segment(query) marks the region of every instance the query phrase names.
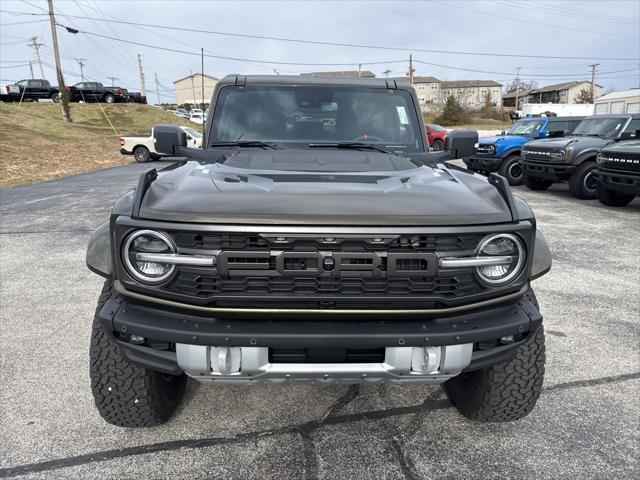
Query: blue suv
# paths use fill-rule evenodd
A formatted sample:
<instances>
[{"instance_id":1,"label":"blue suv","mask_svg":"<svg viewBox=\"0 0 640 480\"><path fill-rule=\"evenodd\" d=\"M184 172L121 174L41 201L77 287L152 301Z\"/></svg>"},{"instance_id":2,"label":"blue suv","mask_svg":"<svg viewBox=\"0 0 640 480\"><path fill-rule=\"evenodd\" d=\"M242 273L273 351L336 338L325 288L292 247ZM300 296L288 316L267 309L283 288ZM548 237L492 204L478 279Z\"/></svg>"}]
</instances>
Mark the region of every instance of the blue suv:
<instances>
[{"instance_id":1,"label":"blue suv","mask_svg":"<svg viewBox=\"0 0 640 480\"><path fill-rule=\"evenodd\" d=\"M496 171L507 179L510 185L519 185L523 183L524 170L520 164L521 156L521 147L530 140L542 138L562 137L571 133L584 117L530 117L516 121L508 132L503 132L498 136L481 138L475 156L463 160L470 170L478 172L489 172Z\"/></svg>"}]
</instances>

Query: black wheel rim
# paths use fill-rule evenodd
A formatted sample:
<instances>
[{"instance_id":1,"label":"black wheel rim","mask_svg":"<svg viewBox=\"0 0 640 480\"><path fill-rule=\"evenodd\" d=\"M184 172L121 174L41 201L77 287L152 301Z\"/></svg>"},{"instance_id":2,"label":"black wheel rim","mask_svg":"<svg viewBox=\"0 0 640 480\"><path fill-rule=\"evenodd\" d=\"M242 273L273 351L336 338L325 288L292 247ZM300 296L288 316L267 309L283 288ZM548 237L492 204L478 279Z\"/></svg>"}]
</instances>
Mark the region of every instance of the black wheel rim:
<instances>
[{"instance_id":1,"label":"black wheel rim","mask_svg":"<svg viewBox=\"0 0 640 480\"><path fill-rule=\"evenodd\" d=\"M593 172L588 172L583 181L583 184L586 190L590 192L595 192L596 190L597 185L597 181L595 177L592 173Z\"/></svg>"},{"instance_id":2,"label":"black wheel rim","mask_svg":"<svg viewBox=\"0 0 640 480\"><path fill-rule=\"evenodd\" d=\"M522 178L524 171L522 166L517 162L515 162L509 167L508 172L510 177L514 179L518 179Z\"/></svg>"}]
</instances>

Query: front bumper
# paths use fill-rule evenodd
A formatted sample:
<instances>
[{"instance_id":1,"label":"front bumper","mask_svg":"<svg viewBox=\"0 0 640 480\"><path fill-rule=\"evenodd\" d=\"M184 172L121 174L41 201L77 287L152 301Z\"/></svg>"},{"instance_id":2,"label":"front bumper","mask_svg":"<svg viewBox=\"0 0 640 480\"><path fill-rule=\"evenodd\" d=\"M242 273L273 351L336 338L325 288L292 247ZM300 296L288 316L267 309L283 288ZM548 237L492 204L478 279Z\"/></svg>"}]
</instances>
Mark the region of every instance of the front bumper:
<instances>
[{"instance_id":1,"label":"front bumper","mask_svg":"<svg viewBox=\"0 0 640 480\"><path fill-rule=\"evenodd\" d=\"M559 182L564 180L570 176L572 172L576 169L576 165L552 164L545 162L538 162L524 159L519 162L524 167L526 175L533 177L555 182Z\"/></svg>"},{"instance_id":2,"label":"front bumper","mask_svg":"<svg viewBox=\"0 0 640 480\"><path fill-rule=\"evenodd\" d=\"M475 156L463 159L464 163L470 168L485 171L496 171L504 159L497 157L485 157Z\"/></svg>"},{"instance_id":3,"label":"front bumper","mask_svg":"<svg viewBox=\"0 0 640 480\"><path fill-rule=\"evenodd\" d=\"M202 381L225 382L288 381L337 381L341 382L382 381L397 383L441 383L461 371L473 370L508 360L519 345L538 328L542 321L541 313L527 296L504 304L469 313L438 318L403 320L348 319L308 320L302 318L290 320L266 320L258 314L249 319L220 319L209 315L166 308L114 295L100 310L99 317L106 331L110 333L125 358L146 368L176 375L185 372ZM305 363L293 365L265 361L271 349L385 349L384 361L369 364L355 363ZM211 353L225 351L222 347L233 347L226 352L239 352L246 358L241 369L228 374L216 372L210 359ZM458 361L448 364L443 359L438 369L423 373L417 372L406 362L414 355L423 356L430 352L428 347L440 347L431 352L440 351L441 359L458 355ZM132 339L145 338L144 344L131 343ZM500 340L512 337L513 343L500 344Z\"/></svg>"},{"instance_id":4,"label":"front bumper","mask_svg":"<svg viewBox=\"0 0 640 480\"><path fill-rule=\"evenodd\" d=\"M636 196L640 196L640 174L630 174L617 171L601 169L598 168L592 172L594 176L605 189Z\"/></svg>"}]
</instances>

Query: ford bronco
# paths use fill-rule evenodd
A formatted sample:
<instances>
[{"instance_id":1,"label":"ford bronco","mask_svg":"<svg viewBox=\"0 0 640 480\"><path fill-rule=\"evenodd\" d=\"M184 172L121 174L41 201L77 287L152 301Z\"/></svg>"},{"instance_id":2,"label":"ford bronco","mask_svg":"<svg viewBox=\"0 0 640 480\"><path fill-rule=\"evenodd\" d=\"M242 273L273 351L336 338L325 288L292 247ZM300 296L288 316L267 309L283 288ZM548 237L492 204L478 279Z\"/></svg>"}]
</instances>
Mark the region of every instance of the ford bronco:
<instances>
[{"instance_id":1,"label":"ford bronco","mask_svg":"<svg viewBox=\"0 0 640 480\"><path fill-rule=\"evenodd\" d=\"M530 282L551 269L551 253L527 203L513 195L505 178L494 174L487 178L444 162L474 154L477 132L451 131L441 152L430 152L415 90L407 83L390 79L233 75L220 80L214 91L201 149L188 148L185 131L165 124L154 127L156 151L188 158L157 172L154 168L142 175L136 188L117 200L109 219L91 235L87 253L88 268L106 278L93 323L90 356L91 387L98 411L109 423L128 427L157 425L169 419L182 398L187 377L209 384L372 382L443 384L451 400L466 417L482 421L507 421L521 418L531 411L540 395L544 372L545 352L542 317Z\"/></svg>"},{"instance_id":2,"label":"ford bronco","mask_svg":"<svg viewBox=\"0 0 640 480\"><path fill-rule=\"evenodd\" d=\"M640 128L640 114L615 114L613 115L598 115L587 117L579 124L571 135L566 138L534 140L523 146L521 163L524 167L524 185L533 190L547 190L553 183L568 182L570 192L578 199L596 199L597 179L592 173L596 166L596 158L601 148L614 141L635 138Z\"/></svg>"},{"instance_id":3,"label":"ford bronco","mask_svg":"<svg viewBox=\"0 0 640 480\"><path fill-rule=\"evenodd\" d=\"M597 182L596 191L598 200L602 203L609 206L627 206L636 196L640 196L640 139L638 140L628 140L610 144L604 147L597 156L597 168L592 172Z\"/></svg>"},{"instance_id":4,"label":"ford bronco","mask_svg":"<svg viewBox=\"0 0 640 480\"><path fill-rule=\"evenodd\" d=\"M486 173L496 171L507 179L510 185L521 185L523 181L523 175L524 169L520 163L522 146L533 139L538 138L553 138L562 137L572 132L584 117L532 117L517 121L508 132L503 132L498 136L480 138L476 156L464 159L465 163L470 170Z\"/></svg>"}]
</instances>

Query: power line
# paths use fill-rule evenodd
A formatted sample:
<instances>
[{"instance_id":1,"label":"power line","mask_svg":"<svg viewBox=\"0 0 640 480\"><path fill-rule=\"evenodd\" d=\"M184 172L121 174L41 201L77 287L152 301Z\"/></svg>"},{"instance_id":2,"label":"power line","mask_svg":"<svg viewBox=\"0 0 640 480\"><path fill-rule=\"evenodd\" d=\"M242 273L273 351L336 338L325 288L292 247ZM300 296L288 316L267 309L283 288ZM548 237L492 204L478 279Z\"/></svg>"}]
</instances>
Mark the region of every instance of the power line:
<instances>
[{"instance_id":1,"label":"power line","mask_svg":"<svg viewBox=\"0 0 640 480\"><path fill-rule=\"evenodd\" d=\"M533 21L527 18L526 23L528 24L537 25L550 28L560 29L564 31L572 31L584 33L622 37L637 37L637 35L632 35L616 33L595 31L591 30L573 28L566 25L558 25L547 23ZM521 18L512 17L484 11L462 6L457 2L454 8L480 14L490 16L493 18L500 18L513 21L522 22ZM433 3L453 8L451 5L434 0Z\"/></svg>"},{"instance_id":2,"label":"power line","mask_svg":"<svg viewBox=\"0 0 640 480\"><path fill-rule=\"evenodd\" d=\"M72 19L81 19L112 23L180 31L243 38L278 41L294 43L340 47L358 48L408 52L435 53L458 55L490 56L499 57L522 58L561 59L586 60L637 60L637 58L613 57L593 57L550 55L513 54L490 52L456 51L417 48L399 47L376 45L309 40L261 35L245 34L179 27L126 21L75 15L59 15ZM39 15L32 13L3 11L9 13ZM292 63L296 65L302 65L299 63Z\"/></svg>"}]
</instances>

